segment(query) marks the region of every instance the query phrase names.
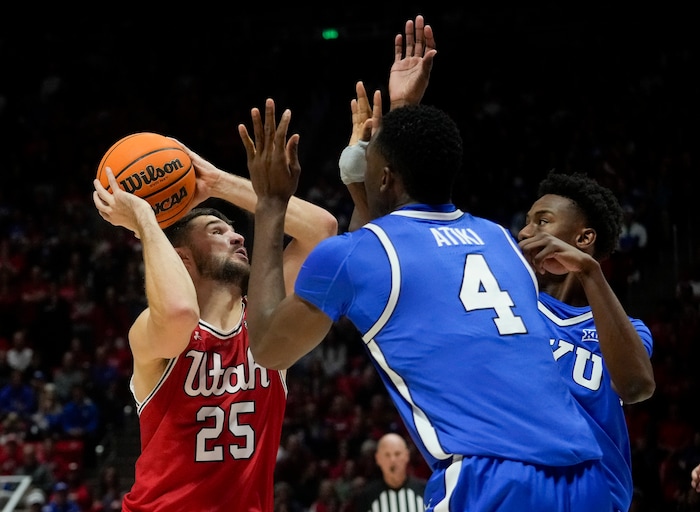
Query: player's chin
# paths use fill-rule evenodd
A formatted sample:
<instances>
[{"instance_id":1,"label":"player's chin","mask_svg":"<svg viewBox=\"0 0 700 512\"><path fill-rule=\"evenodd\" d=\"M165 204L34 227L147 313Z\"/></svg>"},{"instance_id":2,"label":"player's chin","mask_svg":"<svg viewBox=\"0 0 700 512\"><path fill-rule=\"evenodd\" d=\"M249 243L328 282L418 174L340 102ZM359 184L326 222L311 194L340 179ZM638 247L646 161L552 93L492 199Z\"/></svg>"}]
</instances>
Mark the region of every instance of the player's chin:
<instances>
[{"instance_id":1,"label":"player's chin","mask_svg":"<svg viewBox=\"0 0 700 512\"><path fill-rule=\"evenodd\" d=\"M231 257L226 262L220 270L220 275L219 277L229 282L240 282L248 280L250 273L250 265L247 258Z\"/></svg>"},{"instance_id":2,"label":"player's chin","mask_svg":"<svg viewBox=\"0 0 700 512\"><path fill-rule=\"evenodd\" d=\"M241 262L247 265L251 264L250 263L247 253L244 251L237 251L231 256L232 260L233 260L237 262Z\"/></svg>"},{"instance_id":3,"label":"player's chin","mask_svg":"<svg viewBox=\"0 0 700 512\"><path fill-rule=\"evenodd\" d=\"M247 255L241 254L236 254L235 257L237 260L248 265L250 264L249 257L248 259Z\"/></svg>"}]
</instances>

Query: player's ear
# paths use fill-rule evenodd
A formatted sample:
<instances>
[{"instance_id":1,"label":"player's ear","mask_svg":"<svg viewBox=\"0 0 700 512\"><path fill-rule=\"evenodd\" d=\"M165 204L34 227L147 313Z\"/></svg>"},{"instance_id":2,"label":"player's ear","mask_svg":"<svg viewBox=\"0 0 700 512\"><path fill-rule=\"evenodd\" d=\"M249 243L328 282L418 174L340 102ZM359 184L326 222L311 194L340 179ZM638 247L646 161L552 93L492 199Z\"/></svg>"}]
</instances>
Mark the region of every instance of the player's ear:
<instances>
[{"instance_id":1,"label":"player's ear","mask_svg":"<svg viewBox=\"0 0 700 512\"><path fill-rule=\"evenodd\" d=\"M596 231L592 228L584 228L578 235L576 239L576 243L578 248L585 251L591 249L595 243L595 241L597 236Z\"/></svg>"},{"instance_id":2,"label":"player's ear","mask_svg":"<svg viewBox=\"0 0 700 512\"><path fill-rule=\"evenodd\" d=\"M384 191L385 190L394 186L394 182L396 178L395 174L389 165L387 165L382 168L382 172L380 184L380 190Z\"/></svg>"}]
</instances>

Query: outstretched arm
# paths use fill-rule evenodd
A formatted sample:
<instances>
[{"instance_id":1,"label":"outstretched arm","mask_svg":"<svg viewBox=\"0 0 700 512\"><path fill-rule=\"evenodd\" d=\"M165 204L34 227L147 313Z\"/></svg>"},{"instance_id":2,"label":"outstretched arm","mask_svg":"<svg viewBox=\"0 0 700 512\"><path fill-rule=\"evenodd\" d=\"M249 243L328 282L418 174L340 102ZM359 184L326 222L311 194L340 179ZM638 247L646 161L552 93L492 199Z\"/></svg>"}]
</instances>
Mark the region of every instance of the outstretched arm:
<instances>
[{"instance_id":1,"label":"outstretched arm","mask_svg":"<svg viewBox=\"0 0 700 512\"><path fill-rule=\"evenodd\" d=\"M395 59L390 71L389 84L390 108L392 109L407 105L414 105L420 103L428 86L434 58L437 52L432 27L429 25L425 25L423 16L417 15L415 21L407 20L405 26L405 35L399 34L395 35Z\"/></svg>"},{"instance_id":2,"label":"outstretched arm","mask_svg":"<svg viewBox=\"0 0 700 512\"><path fill-rule=\"evenodd\" d=\"M364 181L366 165L365 154L365 149L371 136L372 130L379 126L382 114L381 91L375 91L372 106L370 103L363 82L359 81L355 84L357 97L351 101L352 123L352 132L348 145L342 152L339 163L341 179L345 184L352 198L354 207L349 226L349 231L353 231L368 222L370 218Z\"/></svg>"},{"instance_id":3,"label":"outstretched arm","mask_svg":"<svg viewBox=\"0 0 700 512\"><path fill-rule=\"evenodd\" d=\"M432 27L425 24L423 16L418 15L415 20L407 20L405 26L405 35L397 34L394 41L395 58L390 71L389 83L390 107L392 109L408 105L420 104L428 85L434 58L437 52ZM364 172L366 167L364 152L371 135L381 125L382 103L380 91L375 91L371 106L362 81L356 83L356 99L351 100L352 124L352 133L348 145L343 152L339 161L341 179L348 189L354 204L354 209L349 226L350 231L357 229L370 220L364 181Z\"/></svg>"},{"instance_id":4,"label":"outstretched arm","mask_svg":"<svg viewBox=\"0 0 700 512\"><path fill-rule=\"evenodd\" d=\"M189 342L190 334L199 321L199 309L195 287L185 265L157 222L152 208L145 200L118 187L112 171L108 168L107 173L111 191L107 191L98 180L94 180L93 200L98 211L103 218L115 226L121 226L133 232L141 242L144 266L145 288L148 308L141 313L129 330L129 340L134 362L134 383L136 395L142 400L151 391L162 374L166 359L174 357L181 353Z\"/></svg>"},{"instance_id":5,"label":"outstretched arm","mask_svg":"<svg viewBox=\"0 0 700 512\"><path fill-rule=\"evenodd\" d=\"M318 309L292 294L285 299L282 270L283 226L288 203L298 184L300 169L297 150L299 137L294 133L285 144L286 134L291 115L288 109L282 115L279 126L275 127L275 110L273 100L266 101L264 126L258 109L252 109L255 142L251 139L244 125L239 125L239 132L245 146L252 185L258 198L255 210L254 237L254 247L248 291L250 347L256 362L270 369L285 369L323 340L332 325L331 319Z\"/></svg>"}]
</instances>

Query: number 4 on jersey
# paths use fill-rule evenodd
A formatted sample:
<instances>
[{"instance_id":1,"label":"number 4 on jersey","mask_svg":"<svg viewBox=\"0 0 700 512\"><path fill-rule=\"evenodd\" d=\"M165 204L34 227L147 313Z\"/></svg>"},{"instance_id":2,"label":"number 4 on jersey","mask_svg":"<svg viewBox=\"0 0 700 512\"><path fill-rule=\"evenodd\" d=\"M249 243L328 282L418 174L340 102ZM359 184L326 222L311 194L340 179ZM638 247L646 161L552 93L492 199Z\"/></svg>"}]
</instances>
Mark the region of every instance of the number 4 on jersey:
<instances>
[{"instance_id":1,"label":"number 4 on jersey","mask_svg":"<svg viewBox=\"0 0 700 512\"><path fill-rule=\"evenodd\" d=\"M501 335L521 334L526 332L525 326L520 316L515 316L511 308L515 306L508 292L501 290L496 278L490 270L482 254L469 254L466 259L462 285L460 292L460 298L467 312L475 310L493 309L495 313L494 322Z\"/></svg>"}]
</instances>

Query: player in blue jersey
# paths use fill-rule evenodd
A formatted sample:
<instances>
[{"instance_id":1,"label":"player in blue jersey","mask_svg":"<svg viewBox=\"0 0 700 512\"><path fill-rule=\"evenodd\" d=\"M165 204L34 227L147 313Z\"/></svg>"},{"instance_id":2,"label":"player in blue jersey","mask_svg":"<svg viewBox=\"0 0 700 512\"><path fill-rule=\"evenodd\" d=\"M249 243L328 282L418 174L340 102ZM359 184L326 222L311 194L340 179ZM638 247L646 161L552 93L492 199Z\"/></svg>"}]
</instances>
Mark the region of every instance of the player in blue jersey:
<instances>
[{"instance_id":1,"label":"player in blue jersey","mask_svg":"<svg viewBox=\"0 0 700 512\"><path fill-rule=\"evenodd\" d=\"M549 334L537 307L537 279L512 235L502 226L459 210L451 201L453 183L462 167L462 141L458 127L445 112L427 105L404 106L389 111L367 145L366 195L372 221L357 230L322 241L306 259L295 285L295 293L283 299L281 258L285 209L297 186L300 169L297 152L298 134L285 139L290 115L285 111L277 128L273 101L267 100L264 123L259 111L253 110L254 142L243 125L238 128L246 149L251 180L258 196L249 297L251 349L257 362L271 369L288 368L320 343L338 318L345 315L360 331L367 350L413 440L433 470L425 495L427 511L613 510L600 461L602 450L561 377L548 342ZM287 172L271 173L271 163L287 158Z\"/></svg>"},{"instance_id":2,"label":"player in blue jersey","mask_svg":"<svg viewBox=\"0 0 700 512\"><path fill-rule=\"evenodd\" d=\"M531 250L531 256L540 253L541 259L551 251L575 271L568 274L539 273L541 309L552 329L552 347L566 381L583 407L603 450L605 469L616 509L627 511L633 492L629 439L621 402L630 404L647 399L653 394L655 385L650 359L652 344L650 331L640 320L628 318L602 273L599 262L608 257L616 246L621 227L622 211L612 192L584 175L564 175L554 173L541 182L538 201L532 206L530 222L519 234ZM353 131L349 144L340 160L341 175L353 198L360 224L366 220L366 198L359 192L366 166L359 159L370 136L364 121L374 115L376 124L381 113L373 112L362 83L357 84L357 100L352 101ZM422 77L399 74L398 56L390 74L389 90L392 106L419 103L427 87L430 69L424 62ZM594 321L592 305L596 304L598 313ZM579 267L585 268L586 272L575 272Z\"/></svg>"},{"instance_id":3,"label":"player in blue jersey","mask_svg":"<svg viewBox=\"0 0 700 512\"><path fill-rule=\"evenodd\" d=\"M610 486L615 510L627 511L631 503L633 490L629 438L622 403L630 404L645 400L653 395L655 384L651 360L653 342L649 328L640 320L629 317L607 281L600 264L615 248L620 231L623 212L614 194L591 178L581 173L565 174L552 171L539 185L538 197L527 214L525 227L518 234L520 247L536 269L540 290L540 311L546 317L550 332L552 348L564 379L587 416L603 452L603 464Z\"/></svg>"}]
</instances>

